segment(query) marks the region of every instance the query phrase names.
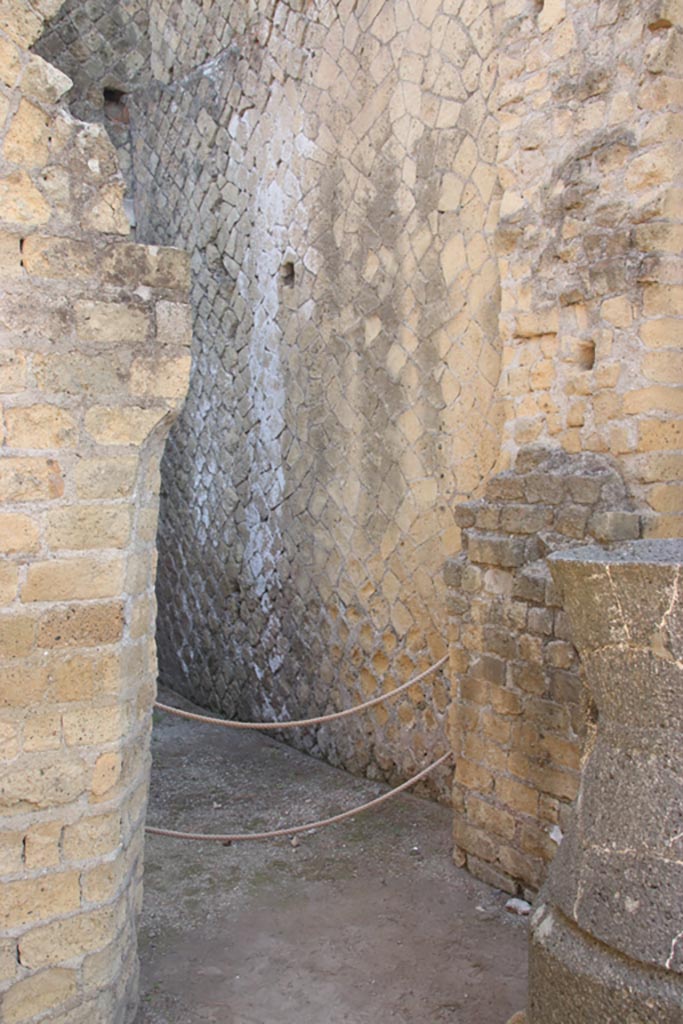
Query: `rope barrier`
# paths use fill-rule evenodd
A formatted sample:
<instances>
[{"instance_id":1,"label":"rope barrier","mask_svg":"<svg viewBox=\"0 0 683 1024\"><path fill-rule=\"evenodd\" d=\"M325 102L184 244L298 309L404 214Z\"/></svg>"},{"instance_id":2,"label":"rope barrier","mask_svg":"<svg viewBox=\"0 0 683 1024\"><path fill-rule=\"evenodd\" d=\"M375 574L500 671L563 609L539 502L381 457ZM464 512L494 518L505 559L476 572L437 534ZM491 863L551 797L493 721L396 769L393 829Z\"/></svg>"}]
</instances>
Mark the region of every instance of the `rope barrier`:
<instances>
[{"instance_id":1,"label":"rope barrier","mask_svg":"<svg viewBox=\"0 0 683 1024\"><path fill-rule=\"evenodd\" d=\"M374 706L399 694L423 679L442 666L449 659L447 654L421 673L395 689L351 708L320 717L282 722L243 722L213 717L186 711L156 701L154 707L175 716L197 722L217 725L228 728L267 731L323 724L355 714Z\"/></svg>"},{"instance_id":2,"label":"rope barrier","mask_svg":"<svg viewBox=\"0 0 683 1024\"><path fill-rule=\"evenodd\" d=\"M452 752L448 752L413 777L397 787L366 803L347 811L328 818L302 825L261 832L228 834L192 833L147 826L145 830L148 834L194 841L214 841L226 844L234 842L261 840L293 835L338 823L382 804L415 784L453 756Z\"/></svg>"}]
</instances>

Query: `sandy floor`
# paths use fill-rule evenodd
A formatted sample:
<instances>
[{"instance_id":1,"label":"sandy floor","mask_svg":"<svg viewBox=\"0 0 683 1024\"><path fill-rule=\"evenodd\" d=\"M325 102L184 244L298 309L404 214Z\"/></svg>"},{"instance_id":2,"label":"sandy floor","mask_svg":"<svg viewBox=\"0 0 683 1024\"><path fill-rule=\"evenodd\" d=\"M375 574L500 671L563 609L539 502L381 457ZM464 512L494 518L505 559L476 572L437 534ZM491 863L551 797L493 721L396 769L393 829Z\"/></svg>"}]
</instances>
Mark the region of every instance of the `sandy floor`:
<instances>
[{"instance_id":1,"label":"sandy floor","mask_svg":"<svg viewBox=\"0 0 683 1024\"><path fill-rule=\"evenodd\" d=\"M446 808L406 794L378 810L301 839L295 848L288 839L226 846L148 837L145 903L141 925L141 1005L136 1024L399 1024L503 1024L524 1005L526 984L526 922L503 911L506 897L455 868L450 858L450 813ZM342 810L378 795L385 787L347 775L260 735L191 724L155 712L154 766L149 823L207 831L254 830L307 821Z\"/></svg>"}]
</instances>

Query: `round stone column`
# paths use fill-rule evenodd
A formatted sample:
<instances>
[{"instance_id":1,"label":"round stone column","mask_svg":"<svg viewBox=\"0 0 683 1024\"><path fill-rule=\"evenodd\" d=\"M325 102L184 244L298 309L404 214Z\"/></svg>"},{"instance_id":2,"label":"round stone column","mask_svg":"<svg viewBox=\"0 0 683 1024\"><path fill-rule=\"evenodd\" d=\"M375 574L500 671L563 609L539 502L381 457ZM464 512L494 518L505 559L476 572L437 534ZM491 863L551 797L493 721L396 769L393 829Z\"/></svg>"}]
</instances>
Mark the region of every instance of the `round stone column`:
<instances>
[{"instance_id":1,"label":"round stone column","mask_svg":"<svg viewBox=\"0 0 683 1024\"><path fill-rule=\"evenodd\" d=\"M575 643L582 660L594 724L589 731L580 790L575 807L573 827L560 846L531 925L529 1024L682 1024L683 1007L683 540L634 541L610 551L591 546L554 554L549 560L555 581L562 589Z\"/></svg>"}]
</instances>

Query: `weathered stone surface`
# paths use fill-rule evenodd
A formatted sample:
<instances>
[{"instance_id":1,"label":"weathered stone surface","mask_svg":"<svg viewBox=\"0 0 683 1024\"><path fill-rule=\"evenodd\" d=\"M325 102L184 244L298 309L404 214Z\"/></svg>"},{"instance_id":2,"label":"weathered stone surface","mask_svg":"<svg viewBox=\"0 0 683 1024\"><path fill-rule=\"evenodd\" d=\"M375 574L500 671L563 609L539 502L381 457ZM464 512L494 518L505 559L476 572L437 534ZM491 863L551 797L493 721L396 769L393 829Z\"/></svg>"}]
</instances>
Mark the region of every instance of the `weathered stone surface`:
<instances>
[{"instance_id":1,"label":"weathered stone surface","mask_svg":"<svg viewBox=\"0 0 683 1024\"><path fill-rule=\"evenodd\" d=\"M163 436L182 399L188 344L180 329L157 332L171 308L179 325L186 322L186 258L180 254L111 240L123 230L122 185L112 147L102 129L81 124L55 105L69 84L65 76L23 48L38 32L42 15L57 13L57 0L0 4L0 153L0 395L0 710L0 1017L9 1024L43 1021L119 1024L134 1017L137 979L135 927L148 764L149 713L157 673L151 648L157 479ZM108 975L87 970L86 962L107 949ZM141 359L152 370L131 376L131 368Z\"/></svg>"},{"instance_id":2,"label":"weathered stone surface","mask_svg":"<svg viewBox=\"0 0 683 1024\"><path fill-rule=\"evenodd\" d=\"M556 549L570 548L592 538L605 521L640 525L639 517L630 510L622 479L607 459L587 454L573 456L538 445L520 451L513 470L491 479L481 500L465 505L465 515L460 515L465 553L447 564L446 573L452 629L456 709L450 738L459 756L455 777L456 841L460 857L481 877L495 875L513 893L521 883L530 893L537 889L557 848L551 833L565 819L576 792L585 721L573 631L569 628L545 556ZM490 823L481 817L480 797L493 812L513 815L514 827L503 843ZM484 516L499 525L496 532L483 533L477 528ZM614 616L605 615L600 624L606 630L616 628ZM643 581L643 600L650 594ZM511 726L510 713L520 718Z\"/></svg>"},{"instance_id":3,"label":"weathered stone surface","mask_svg":"<svg viewBox=\"0 0 683 1024\"><path fill-rule=\"evenodd\" d=\"M644 1020L678 1020L683 999L683 941L676 912L683 894L683 876L678 849L683 837L681 790L683 763L681 754L683 671L671 652L671 624L680 614L680 585L683 572L683 541L638 541L607 551L593 546L552 555L549 563L561 589L585 672L595 720L574 817L552 867L532 926L530 1024L553 1024L558 1018L558 990L565 1020L582 1024L594 1019L619 1020L635 1015Z\"/></svg>"}]
</instances>

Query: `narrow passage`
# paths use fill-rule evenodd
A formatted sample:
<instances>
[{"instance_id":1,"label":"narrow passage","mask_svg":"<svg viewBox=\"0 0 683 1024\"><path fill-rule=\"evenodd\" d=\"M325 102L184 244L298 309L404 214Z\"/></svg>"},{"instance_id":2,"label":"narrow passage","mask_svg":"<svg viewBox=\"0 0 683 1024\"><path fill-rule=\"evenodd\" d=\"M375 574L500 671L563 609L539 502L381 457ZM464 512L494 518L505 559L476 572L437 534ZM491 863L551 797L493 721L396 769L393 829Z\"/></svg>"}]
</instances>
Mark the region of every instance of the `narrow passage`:
<instances>
[{"instance_id":1,"label":"narrow passage","mask_svg":"<svg viewBox=\"0 0 683 1024\"><path fill-rule=\"evenodd\" d=\"M484 1024L502 1024L526 1002L526 922L504 912L506 896L474 880L451 862L451 815L449 809L405 793L376 811L300 839L224 846L147 836L144 905L140 931L142 971L141 1005L136 1024ZM153 745L154 764L148 822L197 831L256 830L315 819L373 798L386 788L325 765L261 734L230 731L177 719L156 711ZM188 702L167 693L161 699L190 709Z\"/></svg>"}]
</instances>

